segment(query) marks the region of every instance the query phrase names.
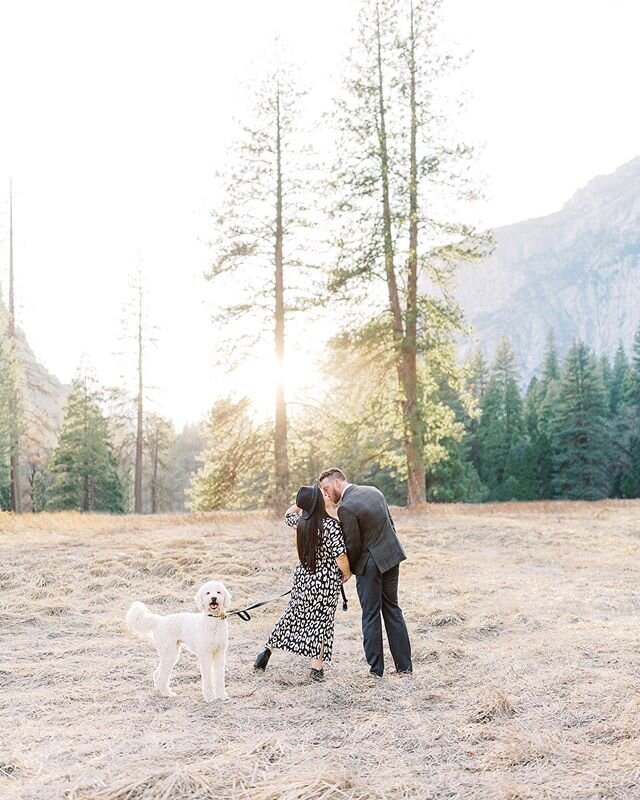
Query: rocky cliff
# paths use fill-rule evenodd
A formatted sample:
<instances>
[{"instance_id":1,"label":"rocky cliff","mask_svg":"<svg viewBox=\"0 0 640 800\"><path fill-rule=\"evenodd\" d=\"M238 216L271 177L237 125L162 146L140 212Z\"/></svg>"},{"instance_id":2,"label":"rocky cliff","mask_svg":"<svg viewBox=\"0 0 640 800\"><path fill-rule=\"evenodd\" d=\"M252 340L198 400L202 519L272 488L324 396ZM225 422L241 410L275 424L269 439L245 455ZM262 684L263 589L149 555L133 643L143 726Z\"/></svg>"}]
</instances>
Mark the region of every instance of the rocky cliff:
<instances>
[{"instance_id":1,"label":"rocky cliff","mask_svg":"<svg viewBox=\"0 0 640 800\"><path fill-rule=\"evenodd\" d=\"M43 424L44 435L41 444L48 449L55 447L60 429L62 425L63 410L68 394L68 387L64 385L38 361L23 334L19 332L19 348L27 385L26 393L30 407L40 418Z\"/></svg>"},{"instance_id":2,"label":"rocky cliff","mask_svg":"<svg viewBox=\"0 0 640 800\"><path fill-rule=\"evenodd\" d=\"M620 339L628 350L640 321L640 160L639 156L612 174L593 179L558 211L548 216L503 227L495 231L496 246L494 252L483 264L463 267L459 273L458 296L474 331L474 341L465 345L465 355L481 346L487 356L492 357L497 342L504 334L509 337L519 359L522 379L526 381L540 364L548 331L553 327L560 354L564 354L575 338L580 337L599 354L613 354Z\"/></svg>"},{"instance_id":3,"label":"rocky cliff","mask_svg":"<svg viewBox=\"0 0 640 800\"><path fill-rule=\"evenodd\" d=\"M23 439L21 447L27 458L50 451L55 446L62 421L63 409L69 390L40 363L31 349L23 332L17 328L17 346L19 359L22 369L25 413Z\"/></svg>"}]
</instances>

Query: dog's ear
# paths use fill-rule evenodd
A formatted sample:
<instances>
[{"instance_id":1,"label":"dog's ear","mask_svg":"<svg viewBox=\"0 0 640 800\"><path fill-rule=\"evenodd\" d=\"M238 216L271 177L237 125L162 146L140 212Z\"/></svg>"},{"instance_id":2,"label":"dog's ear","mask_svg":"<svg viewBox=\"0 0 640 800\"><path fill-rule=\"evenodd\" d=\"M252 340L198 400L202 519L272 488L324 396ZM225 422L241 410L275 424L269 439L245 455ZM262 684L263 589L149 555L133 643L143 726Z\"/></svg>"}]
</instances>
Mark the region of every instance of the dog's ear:
<instances>
[{"instance_id":1,"label":"dog's ear","mask_svg":"<svg viewBox=\"0 0 640 800\"><path fill-rule=\"evenodd\" d=\"M223 584L224 596L223 607L226 612L231 608L231 604L232 596L228 589Z\"/></svg>"},{"instance_id":2,"label":"dog's ear","mask_svg":"<svg viewBox=\"0 0 640 800\"><path fill-rule=\"evenodd\" d=\"M202 599L202 587L200 587L197 592L194 598L197 610L199 611L203 611L204 607Z\"/></svg>"}]
</instances>

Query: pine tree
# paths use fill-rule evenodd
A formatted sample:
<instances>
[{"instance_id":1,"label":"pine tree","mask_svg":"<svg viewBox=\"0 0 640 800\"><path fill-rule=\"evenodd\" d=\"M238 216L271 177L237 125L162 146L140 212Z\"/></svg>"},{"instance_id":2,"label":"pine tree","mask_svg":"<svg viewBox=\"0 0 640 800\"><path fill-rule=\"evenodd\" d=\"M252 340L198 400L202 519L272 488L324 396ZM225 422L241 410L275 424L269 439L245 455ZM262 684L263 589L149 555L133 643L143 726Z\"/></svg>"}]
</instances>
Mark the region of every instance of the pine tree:
<instances>
[{"instance_id":1,"label":"pine tree","mask_svg":"<svg viewBox=\"0 0 640 800\"><path fill-rule=\"evenodd\" d=\"M437 52L439 0L364 0L359 18L358 39L346 72L346 84L335 117L339 131L339 155L335 186L339 190L334 215L340 222L338 263L332 274L331 289L357 298L367 291L369 306L376 320L378 335L370 343L373 350L383 343L396 374L401 409L409 505L426 502L425 426L427 419L419 377L421 367L462 322L449 284L455 263L480 256L484 243L468 226L445 219L443 196L452 190L469 197L470 188L464 177L464 164L471 156L470 149L459 143L445 142L447 111L437 84L453 64L451 57Z\"/></svg>"},{"instance_id":2,"label":"pine tree","mask_svg":"<svg viewBox=\"0 0 640 800\"><path fill-rule=\"evenodd\" d=\"M534 375L531 380L527 389L524 400L526 427L529 438L533 439L538 435L539 425L539 412L540 396L542 392L542 382Z\"/></svg>"},{"instance_id":3,"label":"pine tree","mask_svg":"<svg viewBox=\"0 0 640 800\"><path fill-rule=\"evenodd\" d=\"M553 420L554 490L556 496L561 498L594 500L607 497L610 487L610 479L607 460L609 449L607 422L607 400L605 388L595 360L583 342L577 341L568 353L563 372Z\"/></svg>"},{"instance_id":4,"label":"pine tree","mask_svg":"<svg viewBox=\"0 0 640 800\"><path fill-rule=\"evenodd\" d=\"M176 436L171 421L158 414L149 414L145 420L144 441L145 449L148 455L149 467L149 484L150 510L152 514L164 511L171 510L169 491L169 479L168 472L172 450Z\"/></svg>"},{"instance_id":5,"label":"pine tree","mask_svg":"<svg viewBox=\"0 0 640 800\"><path fill-rule=\"evenodd\" d=\"M525 400L527 433L529 440L529 448L526 452L524 472L522 479L526 485L522 492L529 498L535 485L533 496L538 499L548 499L553 497L553 463L550 431L555 399L557 395L560 376L560 369L554 331L550 329L547 336L539 378L534 376L531 381L526 394Z\"/></svg>"},{"instance_id":6,"label":"pine tree","mask_svg":"<svg viewBox=\"0 0 640 800\"><path fill-rule=\"evenodd\" d=\"M620 495L624 497L640 497L640 425L640 327L637 328L633 343L630 363L622 383L621 393L622 397L618 423L616 427L616 441L618 453L621 454L619 477Z\"/></svg>"},{"instance_id":7,"label":"pine tree","mask_svg":"<svg viewBox=\"0 0 640 800\"><path fill-rule=\"evenodd\" d=\"M560 378L560 370L556 345L554 329L550 329L547 336L544 354L541 381L542 393L545 392L550 382Z\"/></svg>"},{"instance_id":8,"label":"pine tree","mask_svg":"<svg viewBox=\"0 0 640 800\"><path fill-rule=\"evenodd\" d=\"M607 398L607 406L611 394L613 381L613 374L610 362L608 357L606 354L601 356L596 361L598 371L604 387Z\"/></svg>"},{"instance_id":9,"label":"pine tree","mask_svg":"<svg viewBox=\"0 0 640 800\"><path fill-rule=\"evenodd\" d=\"M22 430L23 399L18 375L19 371L16 328L13 245L13 210L12 185L10 180L9 191L9 300L7 334L7 351L6 356L8 364L10 392L9 396L10 454L11 510L15 513L22 513L22 494L20 460L20 441Z\"/></svg>"},{"instance_id":10,"label":"pine tree","mask_svg":"<svg viewBox=\"0 0 640 800\"><path fill-rule=\"evenodd\" d=\"M636 435L632 440L629 450L629 460L628 467L622 475L620 481L621 495L626 498L640 498L640 435Z\"/></svg>"},{"instance_id":11,"label":"pine tree","mask_svg":"<svg viewBox=\"0 0 640 800\"><path fill-rule=\"evenodd\" d=\"M472 358L466 363L466 384L478 403L482 403L489 378L489 368L482 350L478 349Z\"/></svg>"},{"instance_id":12,"label":"pine tree","mask_svg":"<svg viewBox=\"0 0 640 800\"><path fill-rule=\"evenodd\" d=\"M609 470L613 478L610 494L614 497L621 497L624 493L622 487L623 476L631 465L631 450L636 427L632 405L628 403L625 395L627 382L629 377L630 366L622 342L620 342L617 349L608 382L605 381L608 398L608 415L611 434L610 464Z\"/></svg>"},{"instance_id":13,"label":"pine tree","mask_svg":"<svg viewBox=\"0 0 640 800\"><path fill-rule=\"evenodd\" d=\"M54 476L49 495L49 509L57 510L101 511L115 513L124 512L122 488L117 474L116 463L108 429L108 423L101 409L103 399L101 391L93 378L83 375L74 379L65 409L63 425L58 444L52 458L50 469Z\"/></svg>"},{"instance_id":14,"label":"pine tree","mask_svg":"<svg viewBox=\"0 0 640 800\"><path fill-rule=\"evenodd\" d=\"M203 466L201 458L206 446L204 429L206 423L202 423L186 425L175 438L169 455L167 471L167 488L171 510L184 511L187 507L187 492L192 483L194 474Z\"/></svg>"},{"instance_id":15,"label":"pine tree","mask_svg":"<svg viewBox=\"0 0 640 800\"><path fill-rule=\"evenodd\" d=\"M503 338L498 344L490 378L481 407L482 413L478 429L478 438L480 445L480 477L487 484L492 499L518 499L521 492L519 485L520 466L516 466L523 453L523 448L526 443L525 424L522 401L518 388L515 356L507 339Z\"/></svg>"},{"instance_id":16,"label":"pine tree","mask_svg":"<svg viewBox=\"0 0 640 800\"><path fill-rule=\"evenodd\" d=\"M273 433L266 427L256 425L250 415L250 407L247 399L243 398L238 401L227 399L219 400L212 409L207 422L205 451L200 458L204 465L194 474L189 492L191 511L208 511L224 508L228 509L239 508L263 507L268 497L268 488L272 475L268 466L269 439Z\"/></svg>"},{"instance_id":17,"label":"pine tree","mask_svg":"<svg viewBox=\"0 0 640 800\"><path fill-rule=\"evenodd\" d=\"M635 333L630 362L631 361L625 384L624 400L635 407L640 415L640 325Z\"/></svg>"},{"instance_id":18,"label":"pine tree","mask_svg":"<svg viewBox=\"0 0 640 800\"><path fill-rule=\"evenodd\" d=\"M216 237L214 243L214 262L206 278L217 283L233 301L221 308L217 318L228 333L228 341L237 351L242 335L236 323L250 317L256 340L272 336L275 382L273 440L273 486L268 503L278 512L289 503L289 466L287 409L283 378L287 332L292 313L319 301L314 291L314 271L308 255L311 209L318 200L317 179L302 121L304 90L298 85L292 65L283 61L276 42L275 65L264 67L262 80L256 82L251 114L235 142L224 177L226 194L216 214Z\"/></svg>"},{"instance_id":19,"label":"pine tree","mask_svg":"<svg viewBox=\"0 0 640 800\"><path fill-rule=\"evenodd\" d=\"M623 388L626 374L629 368L629 363L622 342L619 342L616 352L612 371L609 392L609 409L611 414L614 415L618 412L619 407L624 400L623 395Z\"/></svg>"},{"instance_id":20,"label":"pine tree","mask_svg":"<svg viewBox=\"0 0 640 800\"><path fill-rule=\"evenodd\" d=\"M11 509L11 476L10 465L11 443L11 399L13 392L10 371L10 363L6 354L7 347L5 337L0 333L0 510L7 510Z\"/></svg>"},{"instance_id":21,"label":"pine tree","mask_svg":"<svg viewBox=\"0 0 640 800\"><path fill-rule=\"evenodd\" d=\"M0 509L9 510L22 509L21 501L19 460L17 458L17 444L20 440L23 429L24 418L23 399L23 372L16 351L16 338L5 334L8 329L7 321L8 317L0 301Z\"/></svg>"}]
</instances>

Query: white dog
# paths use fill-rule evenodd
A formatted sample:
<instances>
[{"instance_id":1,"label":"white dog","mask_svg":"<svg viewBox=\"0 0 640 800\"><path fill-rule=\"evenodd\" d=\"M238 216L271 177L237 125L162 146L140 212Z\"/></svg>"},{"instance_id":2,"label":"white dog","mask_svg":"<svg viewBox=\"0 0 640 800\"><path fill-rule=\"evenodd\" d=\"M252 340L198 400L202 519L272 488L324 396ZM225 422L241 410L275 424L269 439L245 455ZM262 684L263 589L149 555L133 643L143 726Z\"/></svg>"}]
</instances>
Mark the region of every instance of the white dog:
<instances>
[{"instance_id":1,"label":"white dog","mask_svg":"<svg viewBox=\"0 0 640 800\"><path fill-rule=\"evenodd\" d=\"M142 602L134 602L128 610L125 620L131 631L152 635L159 655L159 663L153 674L154 685L163 696L173 696L169 683L171 672L178 659L182 645L195 654L199 661L204 699L208 701L228 698L225 688L225 655L228 642L228 624L224 617L225 611L230 609L231 595L222 582L210 581L201 586L194 597L199 613L178 613L165 616L151 613ZM212 683L212 670L215 679Z\"/></svg>"}]
</instances>

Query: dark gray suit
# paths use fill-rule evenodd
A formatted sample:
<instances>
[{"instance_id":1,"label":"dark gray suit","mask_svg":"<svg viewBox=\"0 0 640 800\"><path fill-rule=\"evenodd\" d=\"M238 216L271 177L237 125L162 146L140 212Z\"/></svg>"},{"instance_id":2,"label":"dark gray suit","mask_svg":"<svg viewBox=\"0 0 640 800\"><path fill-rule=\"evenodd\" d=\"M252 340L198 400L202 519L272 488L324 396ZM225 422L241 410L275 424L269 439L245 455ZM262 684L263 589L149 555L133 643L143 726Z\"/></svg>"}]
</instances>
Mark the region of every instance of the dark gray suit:
<instances>
[{"instance_id":1,"label":"dark gray suit","mask_svg":"<svg viewBox=\"0 0 640 800\"><path fill-rule=\"evenodd\" d=\"M362 626L365 654L372 673L382 676L384 669L381 614L384 622L390 649L397 670L403 672L412 670L410 641L398 599L399 563L407 558L399 540L384 496L376 487L351 484L345 489L337 512L343 528L347 552L352 572L357 575L357 590L362 609Z\"/></svg>"}]
</instances>

